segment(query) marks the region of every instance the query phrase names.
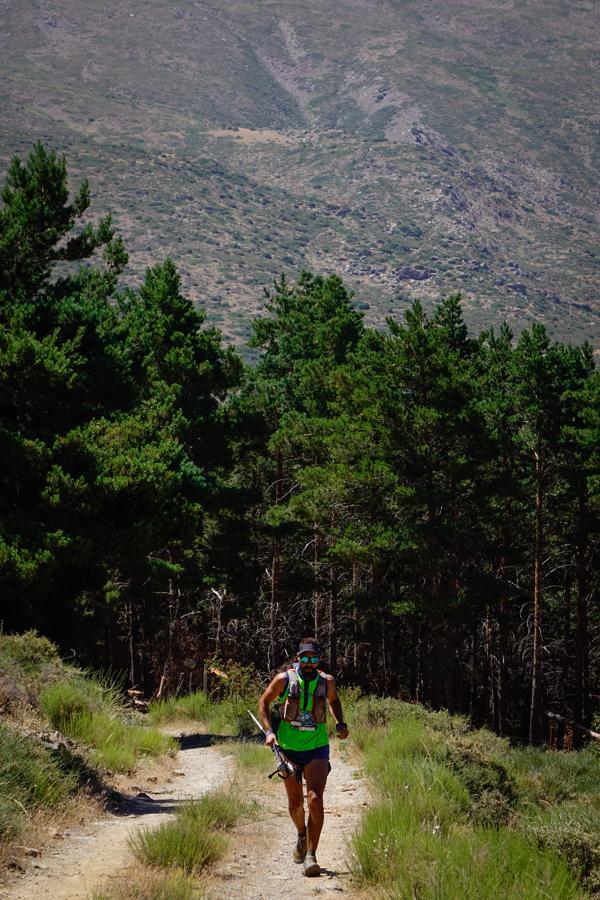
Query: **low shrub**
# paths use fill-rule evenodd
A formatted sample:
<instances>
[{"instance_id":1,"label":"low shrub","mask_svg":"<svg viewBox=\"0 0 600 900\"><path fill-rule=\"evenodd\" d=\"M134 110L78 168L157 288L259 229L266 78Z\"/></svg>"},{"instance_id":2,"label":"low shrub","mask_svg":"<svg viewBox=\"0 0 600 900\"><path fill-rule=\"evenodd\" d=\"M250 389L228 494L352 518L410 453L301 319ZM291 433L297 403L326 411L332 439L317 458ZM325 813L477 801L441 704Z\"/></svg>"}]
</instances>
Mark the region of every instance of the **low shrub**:
<instances>
[{"instance_id":1,"label":"low shrub","mask_svg":"<svg viewBox=\"0 0 600 900\"><path fill-rule=\"evenodd\" d=\"M67 668L59 657L57 648L50 641L40 636L33 630L20 635L0 633L0 711L5 715L19 719L27 708L37 709L39 692L43 686L65 675Z\"/></svg>"},{"instance_id":2,"label":"low shrub","mask_svg":"<svg viewBox=\"0 0 600 900\"><path fill-rule=\"evenodd\" d=\"M374 784L378 801L365 815L352 844L356 870L363 881L384 887L386 898L475 898L490 896L571 898L585 896L576 878L583 873L591 890L599 864L593 848L598 846L600 805L593 802L583 816L580 793L577 819L559 804L549 813L545 795L558 789L558 773L563 773L563 797L584 785L590 788L590 762L557 760L540 753L528 759L538 771L533 781L523 755L487 731L469 731L464 722L408 704L357 701L355 733L358 728L365 753L365 770Z\"/></svg>"},{"instance_id":3,"label":"low shrub","mask_svg":"<svg viewBox=\"0 0 600 900\"><path fill-rule=\"evenodd\" d=\"M591 887L600 877L600 808L596 805L583 804L581 800L549 807L529 809L521 824L522 830L537 846L553 850L566 859L573 871L580 872L586 886Z\"/></svg>"},{"instance_id":4,"label":"low shrub","mask_svg":"<svg viewBox=\"0 0 600 900\"><path fill-rule=\"evenodd\" d=\"M154 702L150 705L149 716L154 723L161 724L181 720L189 720L202 721L208 713L211 702L203 691L199 691L180 698L170 698Z\"/></svg>"},{"instance_id":5,"label":"low shrub","mask_svg":"<svg viewBox=\"0 0 600 900\"><path fill-rule=\"evenodd\" d=\"M218 700L212 700L202 690L180 698L170 698L152 703L149 712L151 719L155 724L180 721L195 721L202 722L208 730L217 734L241 736L255 734L256 728L248 713L248 709L256 709L258 702L258 695L256 691L256 677L250 679L249 672L246 667L236 666L229 669L229 678L224 689L224 696Z\"/></svg>"},{"instance_id":6,"label":"low shrub","mask_svg":"<svg viewBox=\"0 0 600 900\"><path fill-rule=\"evenodd\" d=\"M174 821L165 823L154 830L141 830L129 840L131 850L139 861L154 867L179 869L188 874L197 874L222 856L227 846L227 840L221 832L232 827L249 808L246 804L240 802L239 797L225 791L216 791L205 795L198 800L185 803L179 809Z\"/></svg>"},{"instance_id":7,"label":"low shrub","mask_svg":"<svg viewBox=\"0 0 600 900\"><path fill-rule=\"evenodd\" d=\"M515 900L551 897L555 900L566 900L583 897L565 863L547 851L533 851L525 837L507 831L465 830L456 825L447 836L434 827L424 827L414 820L410 808L401 800L377 805L366 813L360 830L351 844L360 881L382 885L386 897L408 900L417 897L427 900L479 900L483 897L507 896Z\"/></svg>"},{"instance_id":8,"label":"low shrub","mask_svg":"<svg viewBox=\"0 0 600 900\"><path fill-rule=\"evenodd\" d=\"M185 875L177 873L169 874L145 873L134 879L128 878L125 883L118 883L93 894L93 900L202 900L206 896L197 881Z\"/></svg>"},{"instance_id":9,"label":"low shrub","mask_svg":"<svg viewBox=\"0 0 600 900\"><path fill-rule=\"evenodd\" d=\"M559 803L579 797L583 794L598 795L598 758L590 748L576 752L559 752L543 749L524 747L513 748L507 756L507 763L520 794L530 802L539 803Z\"/></svg>"},{"instance_id":10,"label":"low shrub","mask_svg":"<svg viewBox=\"0 0 600 900\"><path fill-rule=\"evenodd\" d=\"M99 708L80 686L70 683L58 683L43 690L40 697L42 708L54 729L67 733L67 727L76 719L91 715Z\"/></svg>"},{"instance_id":11,"label":"low shrub","mask_svg":"<svg viewBox=\"0 0 600 900\"><path fill-rule=\"evenodd\" d=\"M226 838L221 834L198 829L193 822L178 819L174 822L165 823L154 830L141 830L129 842L132 852L139 861L151 867L180 869L187 874L199 874L204 868L222 857L227 847Z\"/></svg>"},{"instance_id":12,"label":"low shrub","mask_svg":"<svg viewBox=\"0 0 600 900\"><path fill-rule=\"evenodd\" d=\"M26 673L36 672L49 663L60 664L61 662L57 647L50 641L33 630L20 634L0 634L0 658L7 658L12 660L23 668Z\"/></svg>"},{"instance_id":13,"label":"low shrub","mask_svg":"<svg viewBox=\"0 0 600 900\"><path fill-rule=\"evenodd\" d=\"M502 827L508 824L517 798L516 786L505 762L500 755L501 751L507 752L507 746L488 732L478 731L467 735L447 736L446 744L448 753L447 764L456 774L467 789L472 801L470 816L475 823L489 827Z\"/></svg>"},{"instance_id":14,"label":"low shrub","mask_svg":"<svg viewBox=\"0 0 600 900\"><path fill-rule=\"evenodd\" d=\"M200 799L184 803L179 812L179 816L184 820L194 824L200 828L223 830L231 828L239 821L240 817L248 812L250 807L231 792L224 790L217 790L203 795Z\"/></svg>"}]
</instances>

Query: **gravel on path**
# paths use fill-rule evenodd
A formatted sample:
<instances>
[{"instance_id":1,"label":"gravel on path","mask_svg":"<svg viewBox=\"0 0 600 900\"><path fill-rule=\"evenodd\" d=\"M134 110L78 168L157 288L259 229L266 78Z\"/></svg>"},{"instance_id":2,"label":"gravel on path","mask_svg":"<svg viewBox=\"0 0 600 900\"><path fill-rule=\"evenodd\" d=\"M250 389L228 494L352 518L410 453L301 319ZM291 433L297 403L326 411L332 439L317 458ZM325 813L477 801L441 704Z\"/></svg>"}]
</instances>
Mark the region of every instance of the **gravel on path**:
<instances>
[{"instance_id":1,"label":"gravel on path","mask_svg":"<svg viewBox=\"0 0 600 900\"><path fill-rule=\"evenodd\" d=\"M296 832L288 814L285 790L280 780L254 782L245 790L240 773L235 774L236 785L246 798L256 800L259 812L256 819L242 823L232 832L229 853L211 871L207 878L208 893L216 900L301 900L321 895L345 894L349 898L359 897L351 883L348 861L348 842L368 801L367 789L347 759L347 747L333 746L332 767L325 794L325 823L317 856L323 872L319 878L304 878L301 866L292 861ZM128 847L128 837L141 827L153 828L173 817L177 804L186 799L197 798L234 778L233 759L223 747L211 747L209 736L199 734L182 737L182 747L166 783L134 796L126 797L112 813L83 827L70 830L59 845L44 850L40 857L32 860L27 872L0 890L0 900L31 900L35 897L56 900L89 900L94 891L108 886L113 878L122 881L127 877L134 861Z\"/></svg>"},{"instance_id":2,"label":"gravel on path","mask_svg":"<svg viewBox=\"0 0 600 900\"><path fill-rule=\"evenodd\" d=\"M258 802L260 809L257 821L246 823L236 829L230 854L213 868L208 885L210 895L222 900L302 900L320 895L358 897L350 879L348 843L368 802L367 789L359 774L347 760L347 750L337 742L332 745L332 769L325 792L325 822L317 854L322 876L308 879L303 874L301 865L294 863L292 853L296 837L296 830L288 815L285 788L278 778L266 783L260 793L253 791L251 795Z\"/></svg>"},{"instance_id":3,"label":"gravel on path","mask_svg":"<svg viewBox=\"0 0 600 900\"><path fill-rule=\"evenodd\" d=\"M217 749L208 746L210 740L208 735L182 737L182 748L173 764L172 773L167 783L135 796L126 797L110 815L78 829L71 829L60 844L44 850L39 858L32 860L26 873L4 888L0 887L0 900L30 900L34 898L51 898L55 900L89 900L90 895L106 882L108 876L117 875L133 863L133 856L129 850L127 840L140 826L152 828L173 817L177 804L186 799L196 798L225 783L232 768L232 760Z\"/></svg>"}]
</instances>

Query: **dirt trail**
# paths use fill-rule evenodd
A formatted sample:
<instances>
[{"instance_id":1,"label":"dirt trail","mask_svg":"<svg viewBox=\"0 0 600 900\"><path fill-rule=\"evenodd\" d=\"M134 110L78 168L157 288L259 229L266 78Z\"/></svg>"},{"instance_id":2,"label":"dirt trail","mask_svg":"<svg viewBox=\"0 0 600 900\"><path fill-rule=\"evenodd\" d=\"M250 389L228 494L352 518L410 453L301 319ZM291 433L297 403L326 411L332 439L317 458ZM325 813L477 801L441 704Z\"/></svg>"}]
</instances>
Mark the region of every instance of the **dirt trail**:
<instances>
[{"instance_id":1,"label":"dirt trail","mask_svg":"<svg viewBox=\"0 0 600 900\"><path fill-rule=\"evenodd\" d=\"M86 900L106 879L131 865L133 858L127 846L127 838L141 826L152 828L172 817L178 802L191 797L198 797L225 782L231 767L231 759L218 750L209 746L210 737L205 734L182 738L182 749L173 763L173 774L168 783L147 791L145 799L130 796L110 815L79 829L72 829L66 838L54 848L47 848L39 858L32 861L28 872L6 887L0 887L0 900L30 900L33 896L55 900Z\"/></svg>"},{"instance_id":2,"label":"dirt trail","mask_svg":"<svg viewBox=\"0 0 600 900\"><path fill-rule=\"evenodd\" d=\"M303 877L302 868L290 859L295 830L287 814L285 791L279 779L264 780L249 789L248 795L258 802L258 817L237 827L232 834L230 852L212 871L208 879L209 893L216 900L263 900L301 899L329 893L343 893L352 898L347 861L347 843L368 800L363 783L353 777L353 768L347 760L346 748L335 747L332 762L333 767L325 795L326 820L318 855L322 870L321 878L309 879ZM89 900L92 892L116 879L126 879L133 860L127 846L127 837L141 827L154 827L170 818L180 800L198 796L226 782L233 773L232 759L225 748L211 748L209 735L191 735L182 739L183 746L174 763L170 783L148 790L146 797L128 797L114 813L79 829L73 829L61 844L45 850L39 859L32 860L28 872L0 890L0 900L31 900L33 896L55 900Z\"/></svg>"},{"instance_id":3,"label":"dirt trail","mask_svg":"<svg viewBox=\"0 0 600 900\"><path fill-rule=\"evenodd\" d=\"M268 900L300 900L321 895L344 893L348 898L356 896L350 883L348 864L348 842L368 801L366 788L362 780L354 777L355 769L349 762L347 749L336 742L332 748L332 771L329 777L325 794L325 823L317 855L322 871L320 878L304 878L301 866L293 862L292 853L296 832L287 812L287 801L284 786L278 778L262 784L260 793L255 789L250 792L260 805L258 821L245 824L235 830L233 851L213 870L209 885L211 895L220 900Z\"/></svg>"}]
</instances>

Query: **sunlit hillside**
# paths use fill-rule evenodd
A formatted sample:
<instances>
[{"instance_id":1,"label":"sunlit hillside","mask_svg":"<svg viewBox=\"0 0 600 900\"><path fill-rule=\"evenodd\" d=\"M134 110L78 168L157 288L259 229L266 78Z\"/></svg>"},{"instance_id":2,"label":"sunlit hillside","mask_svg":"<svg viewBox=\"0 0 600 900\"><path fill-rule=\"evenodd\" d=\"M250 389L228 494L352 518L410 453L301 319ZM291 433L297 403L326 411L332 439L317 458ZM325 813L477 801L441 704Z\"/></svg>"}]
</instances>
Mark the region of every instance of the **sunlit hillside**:
<instances>
[{"instance_id":1,"label":"sunlit hillside","mask_svg":"<svg viewBox=\"0 0 600 900\"><path fill-rule=\"evenodd\" d=\"M131 252L130 279L162 254L172 254L190 291L229 336L242 341L263 301L262 287L283 269L293 275L302 267L338 272L352 285L369 321L380 323L417 295L431 301L460 287L470 323L477 327L506 318L515 330L534 321L545 321L554 337L600 344L600 305L597 285L599 188L598 47L600 40L600 9L596 3L559 0L455 0L320 0L211 3L195 0L104 3L82 0L4 0L0 3L1 155L24 154L38 137L66 152L73 172L89 178L104 210L110 208Z\"/></svg>"}]
</instances>

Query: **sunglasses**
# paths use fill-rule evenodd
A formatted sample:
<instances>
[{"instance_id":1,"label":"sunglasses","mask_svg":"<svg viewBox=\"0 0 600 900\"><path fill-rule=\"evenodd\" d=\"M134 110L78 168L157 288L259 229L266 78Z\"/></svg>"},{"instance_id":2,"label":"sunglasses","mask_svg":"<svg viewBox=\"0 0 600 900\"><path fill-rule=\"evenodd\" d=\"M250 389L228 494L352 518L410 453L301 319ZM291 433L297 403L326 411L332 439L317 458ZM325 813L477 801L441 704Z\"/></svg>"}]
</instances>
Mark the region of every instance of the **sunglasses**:
<instances>
[{"instance_id":1,"label":"sunglasses","mask_svg":"<svg viewBox=\"0 0 600 900\"><path fill-rule=\"evenodd\" d=\"M320 660L320 656L309 656L303 655L299 657L300 662L305 664L309 662L313 664L317 664Z\"/></svg>"}]
</instances>

